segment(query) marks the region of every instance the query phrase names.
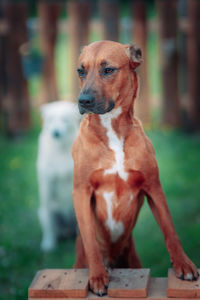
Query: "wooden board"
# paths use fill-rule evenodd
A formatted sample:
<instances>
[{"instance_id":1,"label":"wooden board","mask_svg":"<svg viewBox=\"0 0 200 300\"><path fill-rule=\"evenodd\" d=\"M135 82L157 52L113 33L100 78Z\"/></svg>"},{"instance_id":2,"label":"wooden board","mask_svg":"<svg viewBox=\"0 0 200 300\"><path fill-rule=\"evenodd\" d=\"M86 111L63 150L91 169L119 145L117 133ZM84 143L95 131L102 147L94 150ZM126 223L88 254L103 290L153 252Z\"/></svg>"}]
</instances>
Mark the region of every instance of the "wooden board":
<instances>
[{"instance_id":1,"label":"wooden board","mask_svg":"<svg viewBox=\"0 0 200 300\"><path fill-rule=\"evenodd\" d=\"M110 279L108 291L108 295L109 297L120 298L143 298L147 296L147 292L150 276L150 269L115 269L111 271Z\"/></svg>"},{"instance_id":2,"label":"wooden board","mask_svg":"<svg viewBox=\"0 0 200 300\"><path fill-rule=\"evenodd\" d=\"M182 281L176 278L174 273L171 269L169 272L169 280L166 278L149 278L150 271L146 269L135 270L131 269L115 269L110 272L110 280L108 291L108 295L102 296L103 300L130 300L130 297L135 300L139 300L144 297L150 300L191 300L191 298L200 298L199 287L200 289L200 278L198 281L190 282ZM35 277L29 289L29 300L63 300L61 299L70 300L76 299L77 300L98 300L99 296L93 294L92 292L88 291L88 280L89 274L87 269L56 270L52 269L48 270L39 271ZM133 271L136 275L136 270L137 272L136 279L133 277ZM147 278L146 279L146 289L143 278ZM145 274L146 277L139 278Z\"/></svg>"},{"instance_id":3,"label":"wooden board","mask_svg":"<svg viewBox=\"0 0 200 300\"><path fill-rule=\"evenodd\" d=\"M75 298L84 298L87 296L89 275L88 269L49 269L43 270L38 272L31 285L28 292L30 298L70 298L68 297Z\"/></svg>"},{"instance_id":4,"label":"wooden board","mask_svg":"<svg viewBox=\"0 0 200 300\"><path fill-rule=\"evenodd\" d=\"M175 272L171 269L169 269L168 274L168 282L167 293L167 297L186 298L200 298L200 276L197 281L188 281L179 279L175 276ZM200 273L200 268L199 270L199 275Z\"/></svg>"}]
</instances>

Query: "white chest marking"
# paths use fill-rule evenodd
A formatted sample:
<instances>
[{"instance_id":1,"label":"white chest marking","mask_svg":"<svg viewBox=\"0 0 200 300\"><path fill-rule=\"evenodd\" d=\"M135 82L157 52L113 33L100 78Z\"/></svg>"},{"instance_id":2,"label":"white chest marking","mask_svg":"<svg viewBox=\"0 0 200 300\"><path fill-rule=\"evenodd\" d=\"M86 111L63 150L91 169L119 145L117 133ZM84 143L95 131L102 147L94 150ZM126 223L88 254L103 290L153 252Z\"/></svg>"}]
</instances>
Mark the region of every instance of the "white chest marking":
<instances>
[{"instance_id":1,"label":"white chest marking","mask_svg":"<svg viewBox=\"0 0 200 300\"><path fill-rule=\"evenodd\" d=\"M121 178L125 181L126 181L128 177L128 173L124 171L124 153L123 149L124 145L124 140L123 138L119 139L117 135L113 129L111 124L112 120L116 118L120 115L122 111L121 107L120 107L116 109L115 109L110 112L103 115L100 115L101 124L107 129L106 133L108 138L109 144L109 148L113 150L115 154L115 163L111 169L109 169L105 170L105 175L108 174L113 174L118 173Z\"/></svg>"},{"instance_id":2,"label":"white chest marking","mask_svg":"<svg viewBox=\"0 0 200 300\"><path fill-rule=\"evenodd\" d=\"M122 222L117 222L113 219L112 212L112 198L114 194L113 192L104 192L104 198L106 202L107 206L107 211L108 217L105 223L108 228L110 231L111 238L112 242L116 242L121 235L122 235L124 231L124 227Z\"/></svg>"}]
</instances>

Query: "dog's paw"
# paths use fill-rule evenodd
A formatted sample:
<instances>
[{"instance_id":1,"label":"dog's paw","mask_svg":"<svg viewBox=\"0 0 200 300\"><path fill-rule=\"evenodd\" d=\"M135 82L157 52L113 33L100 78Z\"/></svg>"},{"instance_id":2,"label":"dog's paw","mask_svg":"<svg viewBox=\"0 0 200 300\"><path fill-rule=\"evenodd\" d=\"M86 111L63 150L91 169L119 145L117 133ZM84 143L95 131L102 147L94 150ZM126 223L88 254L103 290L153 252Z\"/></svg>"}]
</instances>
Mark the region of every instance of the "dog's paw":
<instances>
[{"instance_id":1,"label":"dog's paw","mask_svg":"<svg viewBox=\"0 0 200 300\"><path fill-rule=\"evenodd\" d=\"M172 263L176 276L181 279L190 281L197 280L199 275L198 271L196 267L188 257L184 254L180 256L178 256L178 258L173 260Z\"/></svg>"},{"instance_id":2,"label":"dog's paw","mask_svg":"<svg viewBox=\"0 0 200 300\"><path fill-rule=\"evenodd\" d=\"M107 294L108 282L109 284L108 274L106 273L104 273L97 276L94 276L90 277L89 283L90 287L90 290L94 293L99 296L103 296L103 295Z\"/></svg>"}]
</instances>

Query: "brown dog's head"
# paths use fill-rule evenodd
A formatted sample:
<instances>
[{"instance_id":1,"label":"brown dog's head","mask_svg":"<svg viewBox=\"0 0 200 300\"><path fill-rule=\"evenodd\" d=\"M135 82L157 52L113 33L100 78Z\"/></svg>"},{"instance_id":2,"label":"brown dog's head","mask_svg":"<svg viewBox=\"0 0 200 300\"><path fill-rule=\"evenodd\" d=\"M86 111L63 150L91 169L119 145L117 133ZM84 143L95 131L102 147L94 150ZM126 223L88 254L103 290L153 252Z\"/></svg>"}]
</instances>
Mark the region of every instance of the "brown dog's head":
<instances>
[{"instance_id":1,"label":"brown dog's head","mask_svg":"<svg viewBox=\"0 0 200 300\"><path fill-rule=\"evenodd\" d=\"M103 114L110 111L115 107L126 105L127 106L131 104L127 102L132 101L137 89L137 84L136 75L134 71L136 67L140 65L141 61L141 50L133 45L123 45L119 43L110 41L99 41L101 42L96 42L84 47L79 59L79 63L78 74L80 79L81 91L78 100L79 110L81 114L88 112L98 114ZM125 104L124 101L125 97L127 99Z\"/></svg>"}]
</instances>

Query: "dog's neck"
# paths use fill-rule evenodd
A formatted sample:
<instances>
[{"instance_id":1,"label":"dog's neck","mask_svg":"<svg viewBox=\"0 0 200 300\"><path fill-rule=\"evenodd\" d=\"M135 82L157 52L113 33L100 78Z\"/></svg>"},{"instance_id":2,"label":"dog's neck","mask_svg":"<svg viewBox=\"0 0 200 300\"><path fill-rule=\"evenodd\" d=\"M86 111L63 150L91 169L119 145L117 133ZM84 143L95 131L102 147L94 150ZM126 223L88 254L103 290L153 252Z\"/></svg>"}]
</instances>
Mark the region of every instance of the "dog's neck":
<instances>
[{"instance_id":1,"label":"dog's neck","mask_svg":"<svg viewBox=\"0 0 200 300\"><path fill-rule=\"evenodd\" d=\"M88 125L91 131L102 140L106 142L107 138L106 137L108 133L116 135L119 139L123 138L124 139L133 126L133 109L127 110L129 111L124 111L122 107L118 105L118 107L107 113L101 115L93 114L89 114L87 117L88 121Z\"/></svg>"},{"instance_id":2,"label":"dog's neck","mask_svg":"<svg viewBox=\"0 0 200 300\"><path fill-rule=\"evenodd\" d=\"M133 106L137 93L137 91L133 91L133 94L130 95L126 95L126 97L130 97L129 101L125 103L129 103L126 107L123 105L123 101L124 97L120 97L119 102L122 105L119 105L115 108L108 112L107 113L98 115L99 114L88 114L86 117L88 121L88 125L90 128L96 135L101 136L101 139L105 134L105 128L108 129L108 128L112 129L112 131L116 133L119 138L123 137L124 138L126 137L128 133L133 127L133 117L134 113Z\"/></svg>"}]
</instances>

